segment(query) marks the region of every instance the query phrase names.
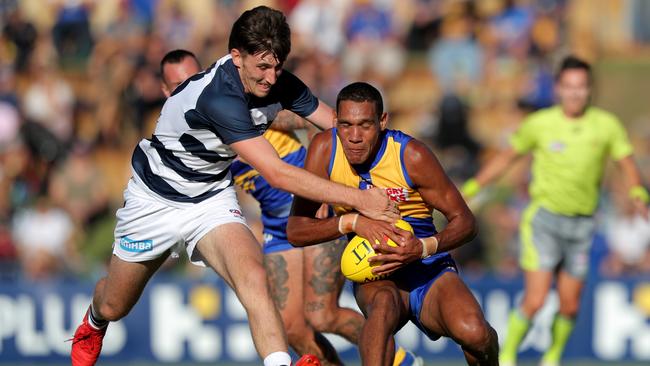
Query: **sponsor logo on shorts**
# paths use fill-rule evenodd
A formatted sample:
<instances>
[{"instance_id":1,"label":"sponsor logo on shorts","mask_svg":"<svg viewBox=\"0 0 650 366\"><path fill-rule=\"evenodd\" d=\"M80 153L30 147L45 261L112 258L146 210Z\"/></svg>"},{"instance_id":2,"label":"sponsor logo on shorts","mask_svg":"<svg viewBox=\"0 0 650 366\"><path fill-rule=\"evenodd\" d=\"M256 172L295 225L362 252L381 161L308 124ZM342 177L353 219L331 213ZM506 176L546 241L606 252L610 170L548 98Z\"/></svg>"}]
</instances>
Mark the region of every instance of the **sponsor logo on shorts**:
<instances>
[{"instance_id":1,"label":"sponsor logo on shorts","mask_svg":"<svg viewBox=\"0 0 650 366\"><path fill-rule=\"evenodd\" d=\"M129 238L125 236L125 237L120 238L120 244L119 244L122 249L130 252L139 253L151 251L153 248L153 240L134 240Z\"/></svg>"},{"instance_id":2,"label":"sponsor logo on shorts","mask_svg":"<svg viewBox=\"0 0 650 366\"><path fill-rule=\"evenodd\" d=\"M243 215L241 211L237 209L229 209L229 210L234 216L239 218L243 218Z\"/></svg>"}]
</instances>

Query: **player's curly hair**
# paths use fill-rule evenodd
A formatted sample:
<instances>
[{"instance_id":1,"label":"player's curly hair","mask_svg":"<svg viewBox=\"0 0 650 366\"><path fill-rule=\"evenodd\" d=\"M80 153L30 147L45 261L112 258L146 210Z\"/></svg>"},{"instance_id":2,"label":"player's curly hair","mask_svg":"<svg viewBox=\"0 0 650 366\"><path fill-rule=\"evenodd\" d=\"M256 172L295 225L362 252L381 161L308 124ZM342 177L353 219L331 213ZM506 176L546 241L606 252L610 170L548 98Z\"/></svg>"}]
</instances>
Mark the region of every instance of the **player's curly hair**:
<instances>
[{"instance_id":1,"label":"player's curly hair","mask_svg":"<svg viewBox=\"0 0 650 366\"><path fill-rule=\"evenodd\" d=\"M369 102L373 102L375 105L376 117L381 118L383 111L383 101L380 91L373 86L364 82L354 82L344 87L338 94L336 102L336 109L338 114L340 101Z\"/></svg>"},{"instance_id":2,"label":"player's curly hair","mask_svg":"<svg viewBox=\"0 0 650 366\"><path fill-rule=\"evenodd\" d=\"M228 46L229 50L236 49L252 55L262 52L266 53L269 52L273 54L281 64L285 61L291 49L290 33L290 29L285 16L282 12L265 6L259 6L252 9L245 11L234 23L230 34Z\"/></svg>"}]
</instances>

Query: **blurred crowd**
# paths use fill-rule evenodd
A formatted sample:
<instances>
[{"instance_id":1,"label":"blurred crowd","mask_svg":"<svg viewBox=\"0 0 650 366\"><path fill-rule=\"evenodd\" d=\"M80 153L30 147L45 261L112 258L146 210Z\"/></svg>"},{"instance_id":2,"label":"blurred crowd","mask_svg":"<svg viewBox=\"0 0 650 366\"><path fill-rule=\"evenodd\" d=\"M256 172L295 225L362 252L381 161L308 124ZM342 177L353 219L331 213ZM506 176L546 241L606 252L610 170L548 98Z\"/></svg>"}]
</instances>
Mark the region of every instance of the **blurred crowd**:
<instances>
[{"instance_id":1,"label":"blurred crowd","mask_svg":"<svg viewBox=\"0 0 650 366\"><path fill-rule=\"evenodd\" d=\"M434 149L450 176L459 184L476 172L479 164L507 142L507 137L527 113L553 104L553 69L559 59L571 52L596 63L607 55L618 55L631 62L648 53L650 5L641 0L617 0L594 4L587 0L399 0L278 0L272 1L182 0L0 0L0 263L0 279L28 278L37 280L101 275L111 253L115 210L122 205L122 191L130 175L130 155L137 141L150 135L164 100L160 87L159 62L165 53L178 47L193 51L205 66L227 53L227 38L233 21L245 9L262 4L284 10L292 29L292 53L284 66L299 76L323 100L333 105L338 90L351 81L368 80L382 89L390 116L390 125L420 138ZM520 213L527 201L528 170L525 161L480 198L480 204L474 207L480 222L480 237L454 253L464 269L471 274L517 275L517 232ZM603 275L650 273L650 223L631 215L623 185L606 179L593 262ZM650 182L650 118L647 109L623 121L630 133L645 182ZM256 212L253 201L244 199L244 209L254 217ZM185 274L186 266L170 263L167 270ZM614 107L615 114L627 108L624 103Z\"/></svg>"}]
</instances>

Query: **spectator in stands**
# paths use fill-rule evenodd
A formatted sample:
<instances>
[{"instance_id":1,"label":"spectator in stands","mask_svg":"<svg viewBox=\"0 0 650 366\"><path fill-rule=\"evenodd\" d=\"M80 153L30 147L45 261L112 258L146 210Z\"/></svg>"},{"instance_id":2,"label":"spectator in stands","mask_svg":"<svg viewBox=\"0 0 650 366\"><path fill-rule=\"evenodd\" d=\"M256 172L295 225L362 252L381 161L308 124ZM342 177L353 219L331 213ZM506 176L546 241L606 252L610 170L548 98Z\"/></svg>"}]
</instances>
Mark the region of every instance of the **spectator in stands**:
<instances>
[{"instance_id":1,"label":"spectator in stands","mask_svg":"<svg viewBox=\"0 0 650 366\"><path fill-rule=\"evenodd\" d=\"M474 24L471 15L467 13L450 14L442 20L440 39L433 43L428 55L429 66L437 81L443 94L453 94L465 96L481 81L483 74L483 51L474 38L473 29Z\"/></svg>"},{"instance_id":2,"label":"spectator in stands","mask_svg":"<svg viewBox=\"0 0 650 366\"><path fill-rule=\"evenodd\" d=\"M20 8L17 8L11 12L3 29L3 35L16 46L16 53L14 61L14 65L17 71L21 73L27 70L27 66L30 64L31 56L35 46L37 37L37 30L33 24L24 18Z\"/></svg>"},{"instance_id":3,"label":"spectator in stands","mask_svg":"<svg viewBox=\"0 0 650 366\"><path fill-rule=\"evenodd\" d=\"M54 204L64 209L70 216L75 225L82 227L87 224L98 214L102 212L107 208L108 202L107 188L102 173L93 162L90 147L78 145L73 148L65 161L53 171L50 181L49 194Z\"/></svg>"},{"instance_id":4,"label":"spectator in stands","mask_svg":"<svg viewBox=\"0 0 650 366\"><path fill-rule=\"evenodd\" d=\"M345 52L343 56L343 68L350 79L357 79L362 78L375 80L382 86L391 81L400 74L405 62L405 52L397 31L393 12L386 6L381 6L371 0L355 0L350 10L344 26L347 42Z\"/></svg>"},{"instance_id":5,"label":"spectator in stands","mask_svg":"<svg viewBox=\"0 0 650 366\"><path fill-rule=\"evenodd\" d=\"M52 205L48 197L44 195L38 198L34 206L21 211L15 216L12 226L13 237L18 253L18 258L26 278L33 280L44 280L63 273L66 269L78 265L78 256L73 246L73 223L70 217L62 210Z\"/></svg>"},{"instance_id":6,"label":"spectator in stands","mask_svg":"<svg viewBox=\"0 0 650 366\"><path fill-rule=\"evenodd\" d=\"M523 5L514 0L504 0L502 10L488 21L488 25L496 40L498 50L501 55L518 59L523 59L528 53L530 46L530 32L534 19L534 15L532 10L532 6Z\"/></svg>"},{"instance_id":7,"label":"spectator in stands","mask_svg":"<svg viewBox=\"0 0 650 366\"><path fill-rule=\"evenodd\" d=\"M41 38L32 67L31 72L32 76L24 94L22 103L24 114L26 119L43 127L53 134L59 144L66 145L72 141L74 129L73 115L75 103L75 95L70 83L58 72L55 55L45 40Z\"/></svg>"},{"instance_id":8,"label":"spectator in stands","mask_svg":"<svg viewBox=\"0 0 650 366\"><path fill-rule=\"evenodd\" d=\"M608 221L606 234L608 253L600 268L602 274L612 276L650 274L650 222L642 217L636 215L633 204L626 200L623 187L617 187L622 189L616 190L613 195L615 204Z\"/></svg>"},{"instance_id":9,"label":"spectator in stands","mask_svg":"<svg viewBox=\"0 0 650 366\"><path fill-rule=\"evenodd\" d=\"M90 24L90 14L93 3L88 0L56 0L57 8L56 20L52 32L53 42L59 55L63 66L67 66L74 67L84 63L91 53L94 41L91 33Z\"/></svg>"}]
</instances>

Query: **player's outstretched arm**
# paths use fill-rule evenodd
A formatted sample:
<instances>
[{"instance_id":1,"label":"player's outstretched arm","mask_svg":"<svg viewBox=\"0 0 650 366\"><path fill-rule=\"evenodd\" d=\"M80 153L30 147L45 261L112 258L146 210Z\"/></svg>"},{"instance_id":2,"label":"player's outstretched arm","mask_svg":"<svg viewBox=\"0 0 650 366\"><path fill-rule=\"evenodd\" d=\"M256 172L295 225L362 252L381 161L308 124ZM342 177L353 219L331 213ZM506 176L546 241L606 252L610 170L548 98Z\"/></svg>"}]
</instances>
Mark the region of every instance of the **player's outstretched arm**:
<instances>
[{"instance_id":1,"label":"player's outstretched arm","mask_svg":"<svg viewBox=\"0 0 650 366\"><path fill-rule=\"evenodd\" d=\"M648 204L650 200L648 193L642 183L641 175L632 155L627 156L618 160L617 163L620 168L623 172L628 186L629 186L628 196L632 201L636 213L648 220L649 218Z\"/></svg>"},{"instance_id":2,"label":"player's outstretched arm","mask_svg":"<svg viewBox=\"0 0 650 366\"><path fill-rule=\"evenodd\" d=\"M404 153L405 167L412 181L425 202L430 206L443 213L448 221L447 226L440 232L430 238L418 239L410 235L404 236L398 247L392 247L385 244L376 244L375 249L383 254L368 261L380 261L384 263L373 270L373 274L383 274L391 272L405 264L440 251L447 251L459 247L476 236L477 228L475 218L458 191L446 174L434 154L422 143L416 140L411 140L408 144Z\"/></svg>"},{"instance_id":3,"label":"player's outstretched arm","mask_svg":"<svg viewBox=\"0 0 650 366\"><path fill-rule=\"evenodd\" d=\"M314 201L347 206L351 207L368 216L382 221L393 222L399 218L397 207L391 202L384 191L376 189L362 191L331 182L287 163L280 159L277 153L270 143L262 136L256 137L236 142L231 144L232 149L259 172L272 186Z\"/></svg>"},{"instance_id":4,"label":"player's outstretched arm","mask_svg":"<svg viewBox=\"0 0 650 366\"><path fill-rule=\"evenodd\" d=\"M461 190L465 198L469 199L476 195L481 188L489 184L502 175L520 155L511 147L500 152L486 163L479 171L474 178L467 181L463 186Z\"/></svg>"},{"instance_id":5,"label":"player's outstretched arm","mask_svg":"<svg viewBox=\"0 0 650 366\"><path fill-rule=\"evenodd\" d=\"M314 135L322 130L322 128L304 118L289 110L284 109L279 112L268 129L290 133L296 130L306 130L308 140L312 139ZM331 123L327 120L324 120L323 123Z\"/></svg>"},{"instance_id":6,"label":"player's outstretched arm","mask_svg":"<svg viewBox=\"0 0 650 366\"><path fill-rule=\"evenodd\" d=\"M335 113L333 109L323 101L319 100L319 104L317 108L313 113L305 118L317 127L322 130L327 130L334 127Z\"/></svg>"},{"instance_id":7,"label":"player's outstretched arm","mask_svg":"<svg viewBox=\"0 0 650 366\"><path fill-rule=\"evenodd\" d=\"M309 122L290 110L282 109L277 115L269 127L269 128L274 130L281 131L289 132L294 130L303 129L308 126Z\"/></svg>"},{"instance_id":8,"label":"player's outstretched arm","mask_svg":"<svg viewBox=\"0 0 650 366\"><path fill-rule=\"evenodd\" d=\"M334 127L334 112L330 106L319 100L319 104L316 110L311 114L305 118L304 118L289 110L285 109L279 111L269 128L274 130L287 132L295 130L308 128L311 126L321 131Z\"/></svg>"}]
</instances>

